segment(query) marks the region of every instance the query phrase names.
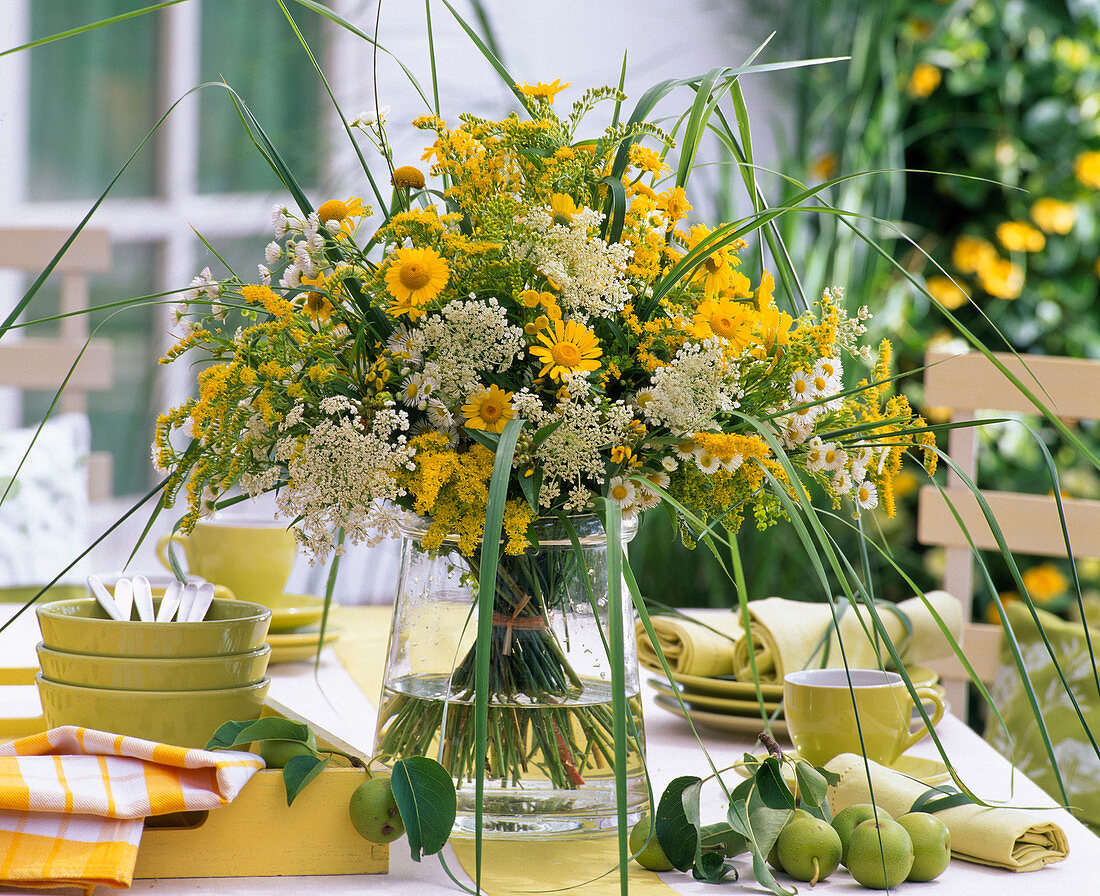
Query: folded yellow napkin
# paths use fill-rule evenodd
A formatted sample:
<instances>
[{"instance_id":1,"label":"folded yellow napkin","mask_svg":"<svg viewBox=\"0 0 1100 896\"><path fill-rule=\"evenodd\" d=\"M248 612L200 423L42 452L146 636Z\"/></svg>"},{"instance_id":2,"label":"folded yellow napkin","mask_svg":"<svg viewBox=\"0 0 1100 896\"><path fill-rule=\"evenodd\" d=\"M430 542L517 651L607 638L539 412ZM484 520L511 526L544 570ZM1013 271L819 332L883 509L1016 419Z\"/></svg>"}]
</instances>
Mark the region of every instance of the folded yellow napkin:
<instances>
[{"instance_id":1,"label":"folded yellow napkin","mask_svg":"<svg viewBox=\"0 0 1100 896\"><path fill-rule=\"evenodd\" d=\"M821 666L822 653L813 654L826 633L831 633L827 667L843 667L846 659L848 668L877 668L878 664L874 643L866 634L874 631L869 612L862 605L857 612L849 605L839 620L845 654L842 658L833 624L833 611L828 604L795 601L772 597L749 603L750 626L757 673L762 683L780 683L787 672ZM952 652L929 607L934 608L957 640L962 628L961 605L957 599L944 591L933 591L924 596L911 598L897 604L897 609L907 616L913 631L907 638L903 621L888 608L876 607L879 618L907 663L912 664L948 655ZM738 679L752 680L748 636L741 635L733 648L733 672ZM884 660L889 655L881 648Z\"/></svg>"},{"instance_id":2,"label":"folded yellow napkin","mask_svg":"<svg viewBox=\"0 0 1100 896\"><path fill-rule=\"evenodd\" d=\"M1069 854L1066 836L1059 826L1027 811L1011 808L989 808L968 804L936 812L950 830L953 857L976 863L1018 872L1037 870L1047 864L1062 861ZM875 804L895 817L908 812L916 799L929 789L926 785L875 763L869 762ZM851 804L872 802L863 757L847 752L834 758L824 767L840 776L840 781L829 789L828 800L834 814Z\"/></svg>"},{"instance_id":3,"label":"folded yellow napkin","mask_svg":"<svg viewBox=\"0 0 1100 896\"><path fill-rule=\"evenodd\" d=\"M75 726L63 726L0 746L0 881L33 888L76 886L90 894L97 883L119 888L130 886L145 816L216 808L231 801L264 762L256 755L239 752L214 752L176 747Z\"/></svg>"},{"instance_id":4,"label":"folded yellow napkin","mask_svg":"<svg viewBox=\"0 0 1100 896\"><path fill-rule=\"evenodd\" d=\"M733 670L733 644L743 631L738 620L731 610L692 611L697 620L668 616L653 616L651 621L661 649L673 671L701 677L713 677L732 674ZM647 668L660 669L660 661L640 621L636 625L639 660Z\"/></svg>"}]
</instances>

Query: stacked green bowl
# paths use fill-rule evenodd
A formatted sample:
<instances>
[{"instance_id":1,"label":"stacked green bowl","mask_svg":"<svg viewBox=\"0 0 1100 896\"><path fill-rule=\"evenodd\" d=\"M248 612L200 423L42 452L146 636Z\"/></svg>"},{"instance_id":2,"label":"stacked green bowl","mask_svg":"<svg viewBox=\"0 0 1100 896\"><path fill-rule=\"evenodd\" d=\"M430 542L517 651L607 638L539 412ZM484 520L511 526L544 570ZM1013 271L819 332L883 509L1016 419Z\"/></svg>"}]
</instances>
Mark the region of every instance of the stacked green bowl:
<instances>
[{"instance_id":1,"label":"stacked green bowl","mask_svg":"<svg viewBox=\"0 0 1100 896\"><path fill-rule=\"evenodd\" d=\"M153 622L112 620L93 598L59 601L36 608L43 639L37 650L42 670L36 678L47 726L76 725L185 747L202 747L224 721L258 719L271 680L265 675L270 649L265 640L271 616L269 608L243 601L215 598L203 622Z\"/></svg>"}]
</instances>

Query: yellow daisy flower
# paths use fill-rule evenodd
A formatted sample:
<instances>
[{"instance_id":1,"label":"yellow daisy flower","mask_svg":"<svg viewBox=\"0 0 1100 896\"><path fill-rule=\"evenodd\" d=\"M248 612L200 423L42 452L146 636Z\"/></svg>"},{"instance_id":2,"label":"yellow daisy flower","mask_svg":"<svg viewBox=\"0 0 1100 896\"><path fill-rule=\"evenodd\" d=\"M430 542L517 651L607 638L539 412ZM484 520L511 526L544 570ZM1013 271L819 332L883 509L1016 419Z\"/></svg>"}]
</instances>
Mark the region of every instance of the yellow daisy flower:
<instances>
[{"instance_id":1,"label":"yellow daisy flower","mask_svg":"<svg viewBox=\"0 0 1100 896\"><path fill-rule=\"evenodd\" d=\"M556 192L551 195L550 207L554 224L568 226L572 223L573 217L579 210L572 197L568 195Z\"/></svg>"},{"instance_id":2,"label":"yellow daisy flower","mask_svg":"<svg viewBox=\"0 0 1100 896\"><path fill-rule=\"evenodd\" d=\"M731 285L733 270L740 262L734 253L745 245L743 241L738 240L730 244L714 249L694 272L693 281L699 283L708 295L714 295ZM691 227L688 243L688 249L693 250L714 232L701 223Z\"/></svg>"},{"instance_id":3,"label":"yellow daisy flower","mask_svg":"<svg viewBox=\"0 0 1100 896\"><path fill-rule=\"evenodd\" d=\"M423 172L414 166L401 166L393 171L391 182L393 186L399 189L423 189L425 185L425 178Z\"/></svg>"},{"instance_id":4,"label":"yellow daisy flower","mask_svg":"<svg viewBox=\"0 0 1100 896\"><path fill-rule=\"evenodd\" d=\"M700 339L716 336L726 339L732 349L738 353L750 343L754 326L757 322L757 316L753 308L746 303L727 298L708 298L699 304L692 319L692 334Z\"/></svg>"},{"instance_id":5,"label":"yellow daisy flower","mask_svg":"<svg viewBox=\"0 0 1100 896\"><path fill-rule=\"evenodd\" d=\"M574 321L565 322L559 319L537 337L541 345L533 345L529 351L544 365L539 375L548 375L558 382L564 374L575 370L594 371L600 366L597 360L602 353L598 340L593 333Z\"/></svg>"},{"instance_id":6,"label":"yellow daisy flower","mask_svg":"<svg viewBox=\"0 0 1100 896\"><path fill-rule=\"evenodd\" d=\"M669 227L673 226L676 222L685 217L693 207L687 199L684 189L677 186L658 195L657 202L657 208L665 214Z\"/></svg>"},{"instance_id":7,"label":"yellow daisy flower","mask_svg":"<svg viewBox=\"0 0 1100 896\"><path fill-rule=\"evenodd\" d=\"M516 89L522 94L538 101L543 101L552 104L558 93L570 86L569 82L562 84L559 78L550 83L537 82L533 84L515 85Z\"/></svg>"},{"instance_id":8,"label":"yellow daisy flower","mask_svg":"<svg viewBox=\"0 0 1100 896\"><path fill-rule=\"evenodd\" d=\"M468 428L498 433L502 432L508 420L514 416L514 410L511 404L512 392L505 391L494 385L488 388L472 395L467 403L462 406L462 412Z\"/></svg>"},{"instance_id":9,"label":"yellow daisy flower","mask_svg":"<svg viewBox=\"0 0 1100 896\"><path fill-rule=\"evenodd\" d=\"M368 210L363 206L362 199L358 197L349 197L346 201L334 200L329 200L322 204L317 211L318 217L322 224L332 220L338 221L341 228L341 235L353 233L360 218L368 215Z\"/></svg>"},{"instance_id":10,"label":"yellow daisy flower","mask_svg":"<svg viewBox=\"0 0 1100 896\"><path fill-rule=\"evenodd\" d=\"M423 308L437 297L449 279L450 271L447 261L432 248L407 247L397 250L393 255L385 275L386 286L394 301L389 308L396 315L407 314L411 320L415 320L424 313Z\"/></svg>"}]
</instances>

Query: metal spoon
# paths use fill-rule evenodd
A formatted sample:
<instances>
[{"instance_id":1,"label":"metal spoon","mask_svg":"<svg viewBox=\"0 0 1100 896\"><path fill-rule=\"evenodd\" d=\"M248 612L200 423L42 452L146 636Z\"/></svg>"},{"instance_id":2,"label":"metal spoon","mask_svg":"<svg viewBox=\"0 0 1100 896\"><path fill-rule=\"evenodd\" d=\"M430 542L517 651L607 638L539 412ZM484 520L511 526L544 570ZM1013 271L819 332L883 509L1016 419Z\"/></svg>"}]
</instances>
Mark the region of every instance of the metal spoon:
<instances>
[{"instance_id":1,"label":"metal spoon","mask_svg":"<svg viewBox=\"0 0 1100 896\"><path fill-rule=\"evenodd\" d=\"M171 622L175 616L180 603L181 589L180 583L173 579L167 586L156 617L156 622Z\"/></svg>"},{"instance_id":2,"label":"metal spoon","mask_svg":"<svg viewBox=\"0 0 1100 896\"><path fill-rule=\"evenodd\" d=\"M140 574L132 580L134 601L138 614L139 620L150 622L155 620L152 598L151 586L147 578Z\"/></svg>"},{"instance_id":3,"label":"metal spoon","mask_svg":"<svg viewBox=\"0 0 1100 896\"><path fill-rule=\"evenodd\" d=\"M87 585L98 602L108 614L110 618L120 621L124 620L120 609L114 598L101 581L98 576L93 575L89 575L87 579Z\"/></svg>"},{"instance_id":4,"label":"metal spoon","mask_svg":"<svg viewBox=\"0 0 1100 896\"><path fill-rule=\"evenodd\" d=\"M214 597L214 586L210 583L199 584L197 593L189 615L186 621L198 622L204 619Z\"/></svg>"}]
</instances>

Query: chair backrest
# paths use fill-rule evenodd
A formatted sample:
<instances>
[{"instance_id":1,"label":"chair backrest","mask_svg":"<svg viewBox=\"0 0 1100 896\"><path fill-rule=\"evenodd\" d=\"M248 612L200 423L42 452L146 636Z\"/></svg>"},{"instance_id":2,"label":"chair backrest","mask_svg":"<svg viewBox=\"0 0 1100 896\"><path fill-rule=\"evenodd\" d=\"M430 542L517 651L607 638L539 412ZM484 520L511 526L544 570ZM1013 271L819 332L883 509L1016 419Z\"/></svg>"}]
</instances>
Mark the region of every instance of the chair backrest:
<instances>
[{"instance_id":1,"label":"chair backrest","mask_svg":"<svg viewBox=\"0 0 1100 896\"><path fill-rule=\"evenodd\" d=\"M943 494L932 485L924 486L919 494L918 539L922 544L945 547L944 589L964 603L964 619L970 619L974 580L973 554L967 536L982 550L998 550L998 544L974 495L958 474L949 470ZM976 420L980 412L1036 413L1033 403L981 353L947 354L932 351L926 355L925 404L929 407L949 407L952 422ZM1041 401L1065 420L1100 419L1100 362L1082 359L1027 355L1021 359L1009 354L994 355ZM1010 550L1015 553L1065 558L1066 548L1054 496L981 490ZM1064 498L1062 502L1074 557L1100 557L1100 501ZM962 644L979 677L988 683L996 672L1001 626L968 622ZM950 430L947 454L971 480L977 482L978 460L977 431L973 426ZM940 673L953 706L965 712L967 673L954 656L928 665ZM963 521L965 533L956 520L951 506Z\"/></svg>"},{"instance_id":2,"label":"chair backrest","mask_svg":"<svg viewBox=\"0 0 1100 896\"><path fill-rule=\"evenodd\" d=\"M87 392L110 389L112 382L113 350L109 340L96 338L88 342L89 329L87 315L76 313L89 307L89 274L111 270L111 243L107 230L85 229L79 234L55 268L54 275L60 276L60 312L72 315L59 320L59 334L55 337L10 338L11 332L0 343L0 386L30 391L56 390L64 380L75 360L83 353L61 396L57 411L87 413ZM61 228L0 227L0 269L37 275L46 267L72 231ZM92 500L106 499L111 493L111 457L106 452L93 452L89 460L89 491Z\"/></svg>"}]
</instances>

